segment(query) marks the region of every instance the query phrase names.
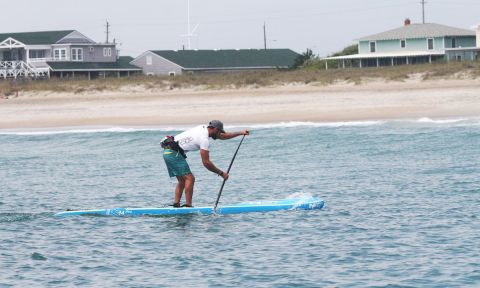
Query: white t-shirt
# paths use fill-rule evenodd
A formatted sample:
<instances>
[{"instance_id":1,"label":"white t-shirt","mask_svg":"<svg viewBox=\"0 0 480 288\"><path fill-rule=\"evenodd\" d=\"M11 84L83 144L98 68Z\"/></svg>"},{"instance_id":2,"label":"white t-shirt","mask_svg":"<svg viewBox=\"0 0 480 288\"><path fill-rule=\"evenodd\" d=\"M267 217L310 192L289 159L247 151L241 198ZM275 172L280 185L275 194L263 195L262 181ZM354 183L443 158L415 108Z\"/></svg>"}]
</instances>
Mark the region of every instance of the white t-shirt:
<instances>
[{"instance_id":1,"label":"white t-shirt","mask_svg":"<svg viewBox=\"0 0 480 288\"><path fill-rule=\"evenodd\" d=\"M208 152L209 146L209 138L207 126L201 125L185 131L173 137L177 141L182 149L186 152L192 151L196 151L200 149L207 150Z\"/></svg>"}]
</instances>

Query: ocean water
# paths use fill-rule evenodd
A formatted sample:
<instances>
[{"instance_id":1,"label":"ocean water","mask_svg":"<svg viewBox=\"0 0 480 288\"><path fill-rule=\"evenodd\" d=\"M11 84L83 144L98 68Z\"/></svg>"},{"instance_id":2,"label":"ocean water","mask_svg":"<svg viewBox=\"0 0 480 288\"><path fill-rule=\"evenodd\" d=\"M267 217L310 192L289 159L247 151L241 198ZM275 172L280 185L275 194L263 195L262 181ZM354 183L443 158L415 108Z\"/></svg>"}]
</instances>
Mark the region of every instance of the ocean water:
<instances>
[{"instance_id":1,"label":"ocean water","mask_svg":"<svg viewBox=\"0 0 480 288\"><path fill-rule=\"evenodd\" d=\"M255 213L232 215L121 218L95 217L54 218L54 213L67 209L161 206L172 202L175 182L168 178L158 143L163 136L174 134L183 128L88 127L83 129L0 131L0 287L303 287L480 287L480 119L424 119L333 123L283 123L247 126L252 132L243 143L222 194L220 205L263 199L280 199L297 195L311 195L323 198L326 204L322 210ZM194 196L194 206L213 205L221 184L220 178L202 167L198 153L190 153L188 160L197 179ZM215 141L211 147L211 160L226 170L240 139L236 138L228 141ZM244 126L227 126L227 130L240 129Z\"/></svg>"}]
</instances>

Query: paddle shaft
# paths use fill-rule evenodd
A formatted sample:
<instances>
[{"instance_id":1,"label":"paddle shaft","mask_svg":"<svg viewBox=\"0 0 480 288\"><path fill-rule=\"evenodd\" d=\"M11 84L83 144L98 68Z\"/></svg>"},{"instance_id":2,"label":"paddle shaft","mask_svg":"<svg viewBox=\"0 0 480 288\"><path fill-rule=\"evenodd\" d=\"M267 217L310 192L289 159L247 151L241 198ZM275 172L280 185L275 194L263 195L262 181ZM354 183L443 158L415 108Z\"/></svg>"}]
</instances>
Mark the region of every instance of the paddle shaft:
<instances>
[{"instance_id":1,"label":"paddle shaft","mask_svg":"<svg viewBox=\"0 0 480 288\"><path fill-rule=\"evenodd\" d=\"M238 152L241 145L245 137L245 135L244 134L236 150L228 168L227 173L228 175ZM213 210L215 211L219 202L219 200L225 184L226 182L226 180L224 179L217 197Z\"/></svg>"}]
</instances>

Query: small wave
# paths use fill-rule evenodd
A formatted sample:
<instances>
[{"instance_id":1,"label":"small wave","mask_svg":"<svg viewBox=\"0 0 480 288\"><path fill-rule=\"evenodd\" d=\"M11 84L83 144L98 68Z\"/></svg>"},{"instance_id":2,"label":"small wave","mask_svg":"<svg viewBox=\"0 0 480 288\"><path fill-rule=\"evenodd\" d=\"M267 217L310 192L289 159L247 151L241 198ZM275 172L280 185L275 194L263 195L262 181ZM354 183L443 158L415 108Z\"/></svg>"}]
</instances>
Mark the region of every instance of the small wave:
<instances>
[{"instance_id":1,"label":"small wave","mask_svg":"<svg viewBox=\"0 0 480 288\"><path fill-rule=\"evenodd\" d=\"M296 192L287 196L286 199L309 199L313 198L313 195L311 193L307 192Z\"/></svg>"},{"instance_id":2,"label":"small wave","mask_svg":"<svg viewBox=\"0 0 480 288\"><path fill-rule=\"evenodd\" d=\"M77 134L100 133L128 133L146 131L182 131L193 127L197 125L181 126L175 126L143 127L119 126L109 127L75 127L49 128L27 129L4 129L0 130L0 135L36 136L64 134ZM384 121L360 121L338 122L299 122L294 121L290 122L269 123L263 124L241 124L227 125L225 126L226 130L240 128L259 129L282 128L289 128L305 126L306 127L331 127L354 126L363 126L380 125L384 123Z\"/></svg>"},{"instance_id":3,"label":"small wave","mask_svg":"<svg viewBox=\"0 0 480 288\"><path fill-rule=\"evenodd\" d=\"M296 121L256 124L239 124L225 125L226 130L242 129L247 128L252 130L257 129L291 128L300 127L325 127L329 128L346 127L362 127L375 126L396 123L404 123L442 125L480 126L480 117L462 118L456 118L434 119L427 117L422 117L417 119L400 119L380 120L329 122L307 122ZM182 126L177 125L165 126L111 126L105 127L101 126L49 128L27 129L0 129L0 135L38 136L62 134L103 133L127 133L147 131L183 131L197 125Z\"/></svg>"},{"instance_id":4,"label":"small wave","mask_svg":"<svg viewBox=\"0 0 480 288\"><path fill-rule=\"evenodd\" d=\"M423 117L423 118L418 119L417 122L422 123L442 124L449 124L463 122L470 120L466 118L462 118L444 119L432 119L427 117Z\"/></svg>"},{"instance_id":5,"label":"small wave","mask_svg":"<svg viewBox=\"0 0 480 288\"><path fill-rule=\"evenodd\" d=\"M44 261L47 260L47 257L46 257L40 253L36 252L35 252L31 254L31 259L36 260Z\"/></svg>"},{"instance_id":6,"label":"small wave","mask_svg":"<svg viewBox=\"0 0 480 288\"><path fill-rule=\"evenodd\" d=\"M290 122L284 122L274 123L258 124L239 126L241 125L231 126L227 126L227 128L243 127L247 126L252 129L260 129L283 128L306 127L333 127L356 126L368 126L381 125L385 123L385 121L357 121L335 122L301 122L294 121Z\"/></svg>"},{"instance_id":7,"label":"small wave","mask_svg":"<svg viewBox=\"0 0 480 288\"><path fill-rule=\"evenodd\" d=\"M0 135L8 135L31 136L42 136L46 135L69 134L108 133L128 133L146 131L179 131L187 129L186 127L176 127L172 126L170 127L96 127L74 128L53 128L31 129L0 130Z\"/></svg>"},{"instance_id":8,"label":"small wave","mask_svg":"<svg viewBox=\"0 0 480 288\"><path fill-rule=\"evenodd\" d=\"M316 197L309 192L296 192L287 196L286 199L293 199L297 200L292 208L292 209L296 209L304 204L309 202L314 199L316 199ZM317 207L317 204L314 204L315 205L310 207ZM322 206L324 205L323 203Z\"/></svg>"},{"instance_id":9,"label":"small wave","mask_svg":"<svg viewBox=\"0 0 480 288\"><path fill-rule=\"evenodd\" d=\"M411 125L417 125L439 127L445 126L446 127L473 127L480 126L480 117L458 118L438 118L422 117L415 119L397 120L392 122L399 124L404 123Z\"/></svg>"}]
</instances>

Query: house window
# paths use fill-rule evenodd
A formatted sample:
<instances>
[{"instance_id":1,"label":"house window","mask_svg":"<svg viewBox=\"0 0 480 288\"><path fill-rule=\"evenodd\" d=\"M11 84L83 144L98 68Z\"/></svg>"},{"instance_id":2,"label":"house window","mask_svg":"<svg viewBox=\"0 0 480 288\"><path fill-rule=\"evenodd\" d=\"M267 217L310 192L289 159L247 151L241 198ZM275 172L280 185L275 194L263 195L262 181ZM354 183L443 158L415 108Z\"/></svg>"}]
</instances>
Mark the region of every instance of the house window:
<instances>
[{"instance_id":1,"label":"house window","mask_svg":"<svg viewBox=\"0 0 480 288\"><path fill-rule=\"evenodd\" d=\"M452 44L451 48L456 48L456 38L452 38L451 41L451 46Z\"/></svg>"},{"instance_id":2,"label":"house window","mask_svg":"<svg viewBox=\"0 0 480 288\"><path fill-rule=\"evenodd\" d=\"M89 47L89 52L92 53L94 52L94 47Z\"/></svg>"},{"instance_id":3,"label":"house window","mask_svg":"<svg viewBox=\"0 0 480 288\"><path fill-rule=\"evenodd\" d=\"M372 53L376 52L376 42L373 41L369 43L370 47L370 52Z\"/></svg>"},{"instance_id":4,"label":"house window","mask_svg":"<svg viewBox=\"0 0 480 288\"><path fill-rule=\"evenodd\" d=\"M400 47L402 48L406 48L406 40L402 39L404 40L400 40Z\"/></svg>"},{"instance_id":5,"label":"house window","mask_svg":"<svg viewBox=\"0 0 480 288\"><path fill-rule=\"evenodd\" d=\"M147 55L146 58L146 65L152 65L153 61L152 60L152 56L151 55Z\"/></svg>"},{"instance_id":6,"label":"house window","mask_svg":"<svg viewBox=\"0 0 480 288\"><path fill-rule=\"evenodd\" d=\"M29 58L33 58L37 59L40 58L45 58L45 50L29 50Z\"/></svg>"},{"instance_id":7,"label":"house window","mask_svg":"<svg viewBox=\"0 0 480 288\"><path fill-rule=\"evenodd\" d=\"M106 57L110 57L112 55L112 51L111 48L103 48L103 56Z\"/></svg>"},{"instance_id":8,"label":"house window","mask_svg":"<svg viewBox=\"0 0 480 288\"><path fill-rule=\"evenodd\" d=\"M427 41L427 46L428 50L433 50L434 48L434 39L432 38L428 38Z\"/></svg>"},{"instance_id":9,"label":"house window","mask_svg":"<svg viewBox=\"0 0 480 288\"><path fill-rule=\"evenodd\" d=\"M62 48L58 49L54 49L54 59L57 60L66 60L66 48Z\"/></svg>"},{"instance_id":10,"label":"house window","mask_svg":"<svg viewBox=\"0 0 480 288\"><path fill-rule=\"evenodd\" d=\"M81 48L72 48L71 51L71 55L72 61L83 61L83 49Z\"/></svg>"},{"instance_id":11,"label":"house window","mask_svg":"<svg viewBox=\"0 0 480 288\"><path fill-rule=\"evenodd\" d=\"M169 76L174 76L177 74L173 71L169 71L171 72L168 72Z\"/></svg>"}]
</instances>

